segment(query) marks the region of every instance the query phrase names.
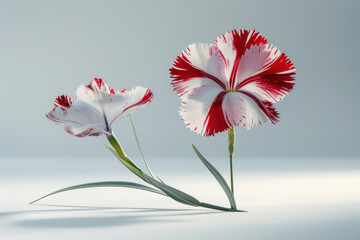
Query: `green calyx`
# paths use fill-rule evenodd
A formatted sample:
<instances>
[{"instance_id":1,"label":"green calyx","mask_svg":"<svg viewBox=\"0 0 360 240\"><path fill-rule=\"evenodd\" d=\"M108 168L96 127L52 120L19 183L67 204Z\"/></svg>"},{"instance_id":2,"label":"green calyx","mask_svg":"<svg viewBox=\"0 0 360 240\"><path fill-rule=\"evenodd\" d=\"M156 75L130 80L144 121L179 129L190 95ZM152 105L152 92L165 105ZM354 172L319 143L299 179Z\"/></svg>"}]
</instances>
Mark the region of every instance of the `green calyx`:
<instances>
[{"instance_id":1,"label":"green calyx","mask_svg":"<svg viewBox=\"0 0 360 240\"><path fill-rule=\"evenodd\" d=\"M236 90L234 89L227 88L226 91L229 92L236 92Z\"/></svg>"},{"instance_id":2,"label":"green calyx","mask_svg":"<svg viewBox=\"0 0 360 240\"><path fill-rule=\"evenodd\" d=\"M235 136L234 132L234 128L230 128L230 130L229 128L227 132L228 136L228 145L229 143L228 148L229 154L231 154L232 155L234 151Z\"/></svg>"},{"instance_id":3,"label":"green calyx","mask_svg":"<svg viewBox=\"0 0 360 240\"><path fill-rule=\"evenodd\" d=\"M112 133L109 135L107 135L107 138L112 147L116 150L117 153L125 157L126 156L125 152L124 152L122 147L119 142L116 138L114 134Z\"/></svg>"}]
</instances>

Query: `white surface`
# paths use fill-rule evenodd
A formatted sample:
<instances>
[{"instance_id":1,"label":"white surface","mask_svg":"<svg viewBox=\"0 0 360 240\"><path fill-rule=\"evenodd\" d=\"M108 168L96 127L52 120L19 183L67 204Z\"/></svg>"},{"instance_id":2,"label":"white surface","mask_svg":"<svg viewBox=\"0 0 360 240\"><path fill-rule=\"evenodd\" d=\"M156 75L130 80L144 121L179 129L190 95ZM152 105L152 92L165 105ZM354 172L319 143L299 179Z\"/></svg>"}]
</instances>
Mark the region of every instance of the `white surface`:
<instances>
[{"instance_id":1,"label":"white surface","mask_svg":"<svg viewBox=\"0 0 360 240\"><path fill-rule=\"evenodd\" d=\"M58 194L45 199L34 205L27 205L29 201L49 192L66 186L88 182L104 180L124 180L141 182L122 169L122 179L117 179L112 169L99 169L100 174L94 174L98 170L93 166L94 171L82 171L77 174L71 172L66 176L63 169L48 168L50 174L25 175L12 173L11 167L7 167L1 176L0 191L0 239L10 240L15 239L159 239L312 239L328 239L356 240L360 238L360 168L347 169L307 170L296 171L292 169L277 171L236 171L236 198L239 209L247 210L247 213L227 213L182 205L170 199L150 193L120 188L103 188L80 190ZM226 206L227 202L225 195L209 173L200 168L198 172L193 169L190 173L184 169L177 168L178 172L162 172L167 183L193 195L202 201ZM187 177L181 180L181 174Z\"/></svg>"}]
</instances>

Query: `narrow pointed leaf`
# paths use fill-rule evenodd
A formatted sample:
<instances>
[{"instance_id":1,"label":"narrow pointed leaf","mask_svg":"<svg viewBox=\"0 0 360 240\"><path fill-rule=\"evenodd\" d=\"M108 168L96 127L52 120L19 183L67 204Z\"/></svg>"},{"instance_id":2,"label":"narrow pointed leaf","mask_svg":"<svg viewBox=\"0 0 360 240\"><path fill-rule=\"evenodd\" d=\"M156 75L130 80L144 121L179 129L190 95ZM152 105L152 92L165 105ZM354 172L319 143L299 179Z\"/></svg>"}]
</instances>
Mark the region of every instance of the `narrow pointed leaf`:
<instances>
[{"instance_id":1,"label":"narrow pointed leaf","mask_svg":"<svg viewBox=\"0 0 360 240\"><path fill-rule=\"evenodd\" d=\"M31 204L32 204L42 199L55 194L67 191L81 189L87 188L102 187L121 187L138 189L147 191L155 193L162 195L167 196L167 195L160 191L156 189L143 185L135 183L122 181L107 181L103 182L99 182L89 183L77 185L72 186L60 189L44 196L30 203Z\"/></svg>"},{"instance_id":2,"label":"narrow pointed leaf","mask_svg":"<svg viewBox=\"0 0 360 240\"><path fill-rule=\"evenodd\" d=\"M151 184L154 186L158 188L170 197L179 202L185 204L194 206L198 206L201 204L200 203L197 199L193 197L188 194L181 191L165 184L156 180L145 174L144 175L145 179Z\"/></svg>"},{"instance_id":3,"label":"narrow pointed leaf","mask_svg":"<svg viewBox=\"0 0 360 240\"><path fill-rule=\"evenodd\" d=\"M201 202L199 206L206 208L218 210L225 211L230 211L228 212L234 211L238 211L236 210L232 210L234 209L219 206L215 205L202 202ZM241 209L240 211L242 212Z\"/></svg>"},{"instance_id":4,"label":"narrow pointed leaf","mask_svg":"<svg viewBox=\"0 0 360 240\"><path fill-rule=\"evenodd\" d=\"M144 155L142 150L141 147L137 133L134 122L133 121L131 116L129 116L129 117L132 127L136 142L137 142L137 145L142 157L145 164L151 176L155 179L161 182L163 182L159 177L154 174L147 162Z\"/></svg>"},{"instance_id":5,"label":"narrow pointed leaf","mask_svg":"<svg viewBox=\"0 0 360 240\"><path fill-rule=\"evenodd\" d=\"M209 170L213 175L219 183L223 189L228 198L232 209L236 210L236 203L230 188L229 187L225 180L222 176L205 158L192 143L192 146L195 152L199 158Z\"/></svg>"}]
</instances>

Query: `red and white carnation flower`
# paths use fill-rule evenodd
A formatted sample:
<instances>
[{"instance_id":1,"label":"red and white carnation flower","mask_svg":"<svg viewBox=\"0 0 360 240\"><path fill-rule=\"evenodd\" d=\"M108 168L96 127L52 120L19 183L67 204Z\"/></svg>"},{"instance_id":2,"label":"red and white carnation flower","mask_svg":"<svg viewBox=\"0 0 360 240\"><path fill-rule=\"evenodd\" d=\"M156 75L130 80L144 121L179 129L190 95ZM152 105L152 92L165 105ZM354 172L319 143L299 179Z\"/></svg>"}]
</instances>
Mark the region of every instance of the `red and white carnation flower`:
<instances>
[{"instance_id":1,"label":"red and white carnation flower","mask_svg":"<svg viewBox=\"0 0 360 240\"><path fill-rule=\"evenodd\" d=\"M275 124L279 121L279 115L273 104L283 99L293 89L295 78L295 68L287 56L274 46L269 44L261 34L252 30L233 30L218 38L214 44L204 44L196 43L192 44L176 58L170 71L173 89L181 99L182 103L180 114L188 128L204 136L210 136L242 124L247 130L256 125L269 121Z\"/></svg>"},{"instance_id":2,"label":"red and white carnation flower","mask_svg":"<svg viewBox=\"0 0 360 240\"><path fill-rule=\"evenodd\" d=\"M104 134L108 135L112 133L112 125L116 119L133 114L133 113L143 107L153 99L154 95L149 89L138 86L131 90L127 91L125 89L121 91L115 91L109 87L102 79L94 78L89 85L81 85L76 92L77 97L73 98L63 95L57 97L54 103L55 107L45 116L57 124L62 124L68 133L77 137L94 136L98 136Z\"/></svg>"}]
</instances>

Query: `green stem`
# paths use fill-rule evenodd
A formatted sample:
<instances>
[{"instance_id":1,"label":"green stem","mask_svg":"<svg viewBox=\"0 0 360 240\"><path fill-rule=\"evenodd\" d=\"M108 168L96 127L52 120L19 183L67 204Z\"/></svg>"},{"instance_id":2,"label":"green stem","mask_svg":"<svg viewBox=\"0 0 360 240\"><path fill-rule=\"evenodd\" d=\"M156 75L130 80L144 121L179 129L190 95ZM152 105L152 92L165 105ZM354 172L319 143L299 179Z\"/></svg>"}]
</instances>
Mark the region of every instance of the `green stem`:
<instances>
[{"instance_id":1,"label":"green stem","mask_svg":"<svg viewBox=\"0 0 360 240\"><path fill-rule=\"evenodd\" d=\"M231 190L233 195L234 195L234 191L233 176L233 166L232 155L231 153L229 157L230 159L230 170L231 186Z\"/></svg>"},{"instance_id":2,"label":"green stem","mask_svg":"<svg viewBox=\"0 0 360 240\"><path fill-rule=\"evenodd\" d=\"M233 154L234 150L235 136L234 128L231 128L227 130L228 136L228 147L230 163L230 170L231 186L231 190L233 195L234 195L234 191L233 174Z\"/></svg>"},{"instance_id":3,"label":"green stem","mask_svg":"<svg viewBox=\"0 0 360 240\"><path fill-rule=\"evenodd\" d=\"M117 139L115 135L112 133L109 135L107 135L108 140L120 158L127 163L127 164L125 164L126 167L130 167L126 165L129 164L129 165L133 168L129 170L133 171L134 169L136 175L140 176L143 174L140 168L126 155L120 143Z\"/></svg>"}]
</instances>

